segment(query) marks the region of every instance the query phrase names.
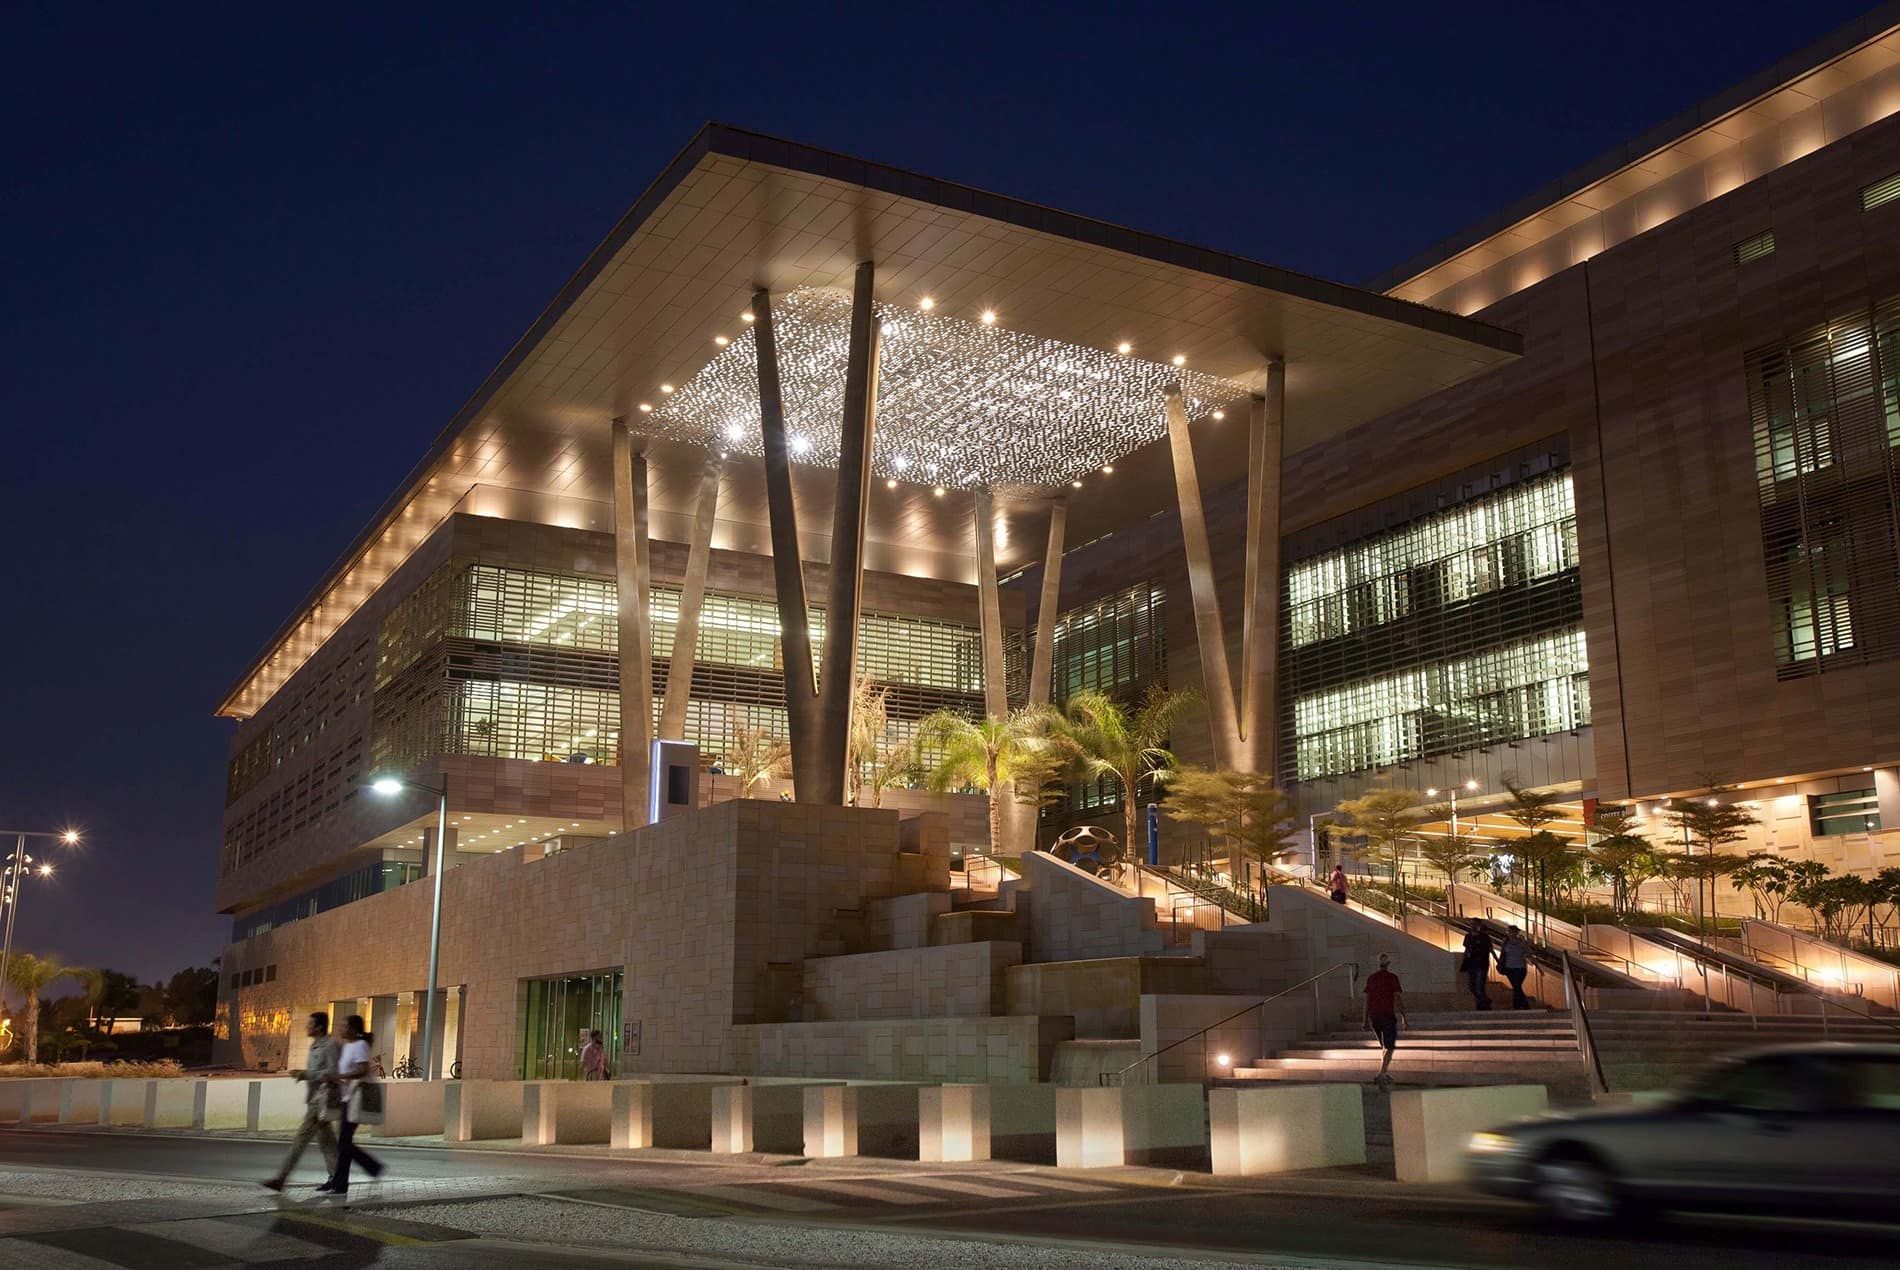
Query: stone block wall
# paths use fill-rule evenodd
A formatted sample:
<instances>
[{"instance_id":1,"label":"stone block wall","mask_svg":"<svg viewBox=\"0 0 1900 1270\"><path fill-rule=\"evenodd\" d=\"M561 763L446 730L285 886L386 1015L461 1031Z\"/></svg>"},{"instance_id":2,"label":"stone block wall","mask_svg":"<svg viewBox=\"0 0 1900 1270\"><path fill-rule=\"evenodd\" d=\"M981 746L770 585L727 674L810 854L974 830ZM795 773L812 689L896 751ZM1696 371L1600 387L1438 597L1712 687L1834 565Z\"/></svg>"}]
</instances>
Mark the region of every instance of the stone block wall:
<instances>
[{"instance_id":1,"label":"stone block wall","mask_svg":"<svg viewBox=\"0 0 1900 1270\"><path fill-rule=\"evenodd\" d=\"M1021 965L1007 970L1006 1011L1011 1014L1074 1017L1077 1038L1125 1038L1139 1035L1141 1000L1144 992L1203 992L1203 967L1193 958L1130 958Z\"/></svg>"},{"instance_id":2,"label":"stone block wall","mask_svg":"<svg viewBox=\"0 0 1900 1270\"><path fill-rule=\"evenodd\" d=\"M923 947L931 943L933 919L950 912L952 896L946 892L901 895L867 901L865 912L865 930L868 943L873 951Z\"/></svg>"},{"instance_id":3,"label":"stone block wall","mask_svg":"<svg viewBox=\"0 0 1900 1270\"><path fill-rule=\"evenodd\" d=\"M1031 894L1029 960L1043 962L1158 953L1163 948L1152 899L1135 898L1077 868L1043 852L1029 852L1022 857L1023 880Z\"/></svg>"},{"instance_id":4,"label":"stone block wall","mask_svg":"<svg viewBox=\"0 0 1900 1270\"><path fill-rule=\"evenodd\" d=\"M1005 973L1020 961L1021 946L1011 943L976 943L807 959L803 974L803 1017L807 1021L973 1017L1003 1013Z\"/></svg>"},{"instance_id":5,"label":"stone block wall","mask_svg":"<svg viewBox=\"0 0 1900 1270\"><path fill-rule=\"evenodd\" d=\"M1068 1038L1068 1020L1000 1016L988 1018L844 1021L748 1025L732 1028L733 1057L737 1068L758 1074L856 1079L953 1081L1016 1085L1047 1079L1056 1044Z\"/></svg>"}]
</instances>

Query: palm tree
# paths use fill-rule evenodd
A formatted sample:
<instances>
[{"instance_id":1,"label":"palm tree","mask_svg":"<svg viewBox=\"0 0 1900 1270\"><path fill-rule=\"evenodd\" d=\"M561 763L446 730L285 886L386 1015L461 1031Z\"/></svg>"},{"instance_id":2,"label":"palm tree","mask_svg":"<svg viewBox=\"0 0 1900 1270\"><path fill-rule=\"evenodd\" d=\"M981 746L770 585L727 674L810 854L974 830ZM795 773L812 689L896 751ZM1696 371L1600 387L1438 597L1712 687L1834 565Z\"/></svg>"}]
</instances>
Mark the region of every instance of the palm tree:
<instances>
[{"instance_id":1,"label":"palm tree","mask_svg":"<svg viewBox=\"0 0 1900 1270\"><path fill-rule=\"evenodd\" d=\"M738 724L732 730L731 741L720 758L725 770L741 779L740 798L750 797L754 788L768 779L783 774L790 758L790 746L770 736L764 728Z\"/></svg>"},{"instance_id":2,"label":"palm tree","mask_svg":"<svg viewBox=\"0 0 1900 1270\"><path fill-rule=\"evenodd\" d=\"M1001 853L1001 798L1019 776L1037 765L1046 746L1047 710L1031 706L1001 718L989 716L974 720L950 710L937 711L920 722L917 743L918 752L937 755L927 766L926 783L933 790L940 792L976 787L989 796L989 834L991 855Z\"/></svg>"},{"instance_id":3,"label":"palm tree","mask_svg":"<svg viewBox=\"0 0 1900 1270\"><path fill-rule=\"evenodd\" d=\"M1132 711L1097 691L1078 692L1068 698L1056 723L1057 736L1073 752L1088 778L1109 780L1120 795L1123 806L1126 849L1132 857L1137 839L1138 798L1144 782L1151 788L1165 782L1176 760L1166 745L1177 717L1197 699L1191 692L1153 688Z\"/></svg>"},{"instance_id":4,"label":"palm tree","mask_svg":"<svg viewBox=\"0 0 1900 1270\"><path fill-rule=\"evenodd\" d=\"M24 1037L26 1062L37 1061L38 1046L40 994L46 987L59 979L80 973L80 968L65 965L53 958L44 958L28 953L17 953L7 961L6 976L9 985L24 993Z\"/></svg>"}]
</instances>

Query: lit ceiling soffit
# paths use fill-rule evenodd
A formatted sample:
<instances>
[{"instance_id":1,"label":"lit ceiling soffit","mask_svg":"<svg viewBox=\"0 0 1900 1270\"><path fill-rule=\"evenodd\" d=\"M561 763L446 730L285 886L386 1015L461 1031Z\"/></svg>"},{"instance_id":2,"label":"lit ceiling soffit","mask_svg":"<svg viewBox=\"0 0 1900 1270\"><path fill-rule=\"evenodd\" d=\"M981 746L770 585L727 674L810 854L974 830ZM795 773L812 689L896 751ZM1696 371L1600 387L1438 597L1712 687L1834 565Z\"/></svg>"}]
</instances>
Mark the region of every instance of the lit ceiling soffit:
<instances>
[{"instance_id":1,"label":"lit ceiling soffit","mask_svg":"<svg viewBox=\"0 0 1900 1270\"><path fill-rule=\"evenodd\" d=\"M1244 398L1246 387L1223 378L961 319L880 303L875 306L882 327L873 470L883 478L964 489L1014 485L1057 487L1166 435L1164 392L1180 383L1190 418L1202 417ZM851 300L843 292L808 287L773 298L772 312L788 438L794 461L833 468L838 464ZM758 456L762 446L754 327L749 326L707 365L654 408L647 431L711 449Z\"/></svg>"}]
</instances>

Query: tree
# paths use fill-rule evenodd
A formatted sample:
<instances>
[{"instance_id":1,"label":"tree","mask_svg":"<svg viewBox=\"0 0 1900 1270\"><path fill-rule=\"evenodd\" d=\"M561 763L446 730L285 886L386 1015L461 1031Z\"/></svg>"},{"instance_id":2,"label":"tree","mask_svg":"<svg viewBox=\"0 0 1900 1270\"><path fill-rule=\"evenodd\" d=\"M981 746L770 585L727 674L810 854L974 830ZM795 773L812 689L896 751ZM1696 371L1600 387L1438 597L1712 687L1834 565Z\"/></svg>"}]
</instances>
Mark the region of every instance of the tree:
<instances>
[{"instance_id":1,"label":"tree","mask_svg":"<svg viewBox=\"0 0 1900 1270\"><path fill-rule=\"evenodd\" d=\"M784 775L789 768L790 746L770 736L764 727L755 727L741 723L732 729L730 742L721 759L721 767L741 780L740 798L751 797L754 788L771 778Z\"/></svg>"},{"instance_id":2,"label":"tree","mask_svg":"<svg viewBox=\"0 0 1900 1270\"><path fill-rule=\"evenodd\" d=\"M1204 826L1210 835L1226 841L1232 857L1256 861L1263 867L1298 849L1293 843L1298 823L1290 800L1266 775L1182 766L1170 777L1163 804L1172 818ZM1242 892L1253 893L1243 879Z\"/></svg>"},{"instance_id":3,"label":"tree","mask_svg":"<svg viewBox=\"0 0 1900 1270\"><path fill-rule=\"evenodd\" d=\"M1563 816L1558 795L1518 784L1513 777L1504 781L1511 800L1503 809L1503 814L1525 831L1525 835L1509 843L1509 852L1514 856L1524 883L1527 924L1541 918L1547 923L1549 907L1556 889L1575 873L1581 861L1570 841L1546 826Z\"/></svg>"},{"instance_id":4,"label":"tree","mask_svg":"<svg viewBox=\"0 0 1900 1270\"><path fill-rule=\"evenodd\" d=\"M1813 912L1820 921L1824 937L1844 942L1858 928L1863 916L1877 900L1875 890L1869 880L1854 874L1828 876L1805 887L1800 901Z\"/></svg>"},{"instance_id":5,"label":"tree","mask_svg":"<svg viewBox=\"0 0 1900 1270\"><path fill-rule=\"evenodd\" d=\"M1001 800L1013 786L1018 774L1031 767L1046 744L1046 710L1031 706L1000 719L989 715L975 721L948 709L927 716L919 726L918 745L920 751L937 753L927 770L926 785L939 792L974 787L988 794L990 854L1001 854Z\"/></svg>"},{"instance_id":6,"label":"tree","mask_svg":"<svg viewBox=\"0 0 1900 1270\"><path fill-rule=\"evenodd\" d=\"M1421 837L1419 845L1419 856L1446 876L1448 885L1456 883L1460 876L1479 873L1490 864L1491 855L1485 844L1468 833L1448 833L1442 836ZM1450 804L1425 808L1424 817L1432 821L1452 819Z\"/></svg>"},{"instance_id":7,"label":"tree","mask_svg":"<svg viewBox=\"0 0 1900 1270\"><path fill-rule=\"evenodd\" d=\"M1731 886L1737 890L1747 889L1753 898L1757 915L1771 922L1779 922L1781 908L1802 889L1826 877L1828 873L1826 866L1814 860L1795 860L1765 852L1748 855L1729 875Z\"/></svg>"},{"instance_id":8,"label":"tree","mask_svg":"<svg viewBox=\"0 0 1900 1270\"><path fill-rule=\"evenodd\" d=\"M24 995L24 1026L23 1033L26 1061L37 1061L39 1039L40 993L52 983L75 974L77 968L68 966L55 959L22 952L13 954L7 963L6 975L8 984Z\"/></svg>"},{"instance_id":9,"label":"tree","mask_svg":"<svg viewBox=\"0 0 1900 1270\"><path fill-rule=\"evenodd\" d=\"M1869 913L1883 931L1900 913L1900 867L1889 867L1881 870L1869 881L1874 895ZM1883 905L1885 909L1885 916L1880 915Z\"/></svg>"},{"instance_id":10,"label":"tree","mask_svg":"<svg viewBox=\"0 0 1900 1270\"><path fill-rule=\"evenodd\" d=\"M1754 815L1738 803L1722 796L1733 791L1707 777L1705 792L1694 797L1673 799L1664 816L1682 836L1684 857L1691 857L1698 847L1706 857L1716 857L1723 846L1745 840L1748 829L1759 823ZM1730 854L1725 862L1712 859L1705 865L1698 866L1687 861L1671 867L1677 874L1694 881L1699 935L1704 931L1704 886L1709 890L1709 909L1713 908L1713 880L1740 865L1741 858Z\"/></svg>"},{"instance_id":11,"label":"tree","mask_svg":"<svg viewBox=\"0 0 1900 1270\"><path fill-rule=\"evenodd\" d=\"M1633 810L1625 807L1600 805L1589 822L1590 840L1587 851L1592 877L1611 884L1612 910L1620 915L1629 912L1636 891L1644 881L1656 876L1660 867L1653 847L1637 827L1639 822Z\"/></svg>"},{"instance_id":12,"label":"tree","mask_svg":"<svg viewBox=\"0 0 1900 1270\"><path fill-rule=\"evenodd\" d=\"M1405 845L1411 838L1413 828L1424 813L1421 794L1416 790L1390 787L1376 787L1357 798L1343 801L1336 808L1335 830L1339 835L1362 844L1375 863L1385 863L1390 867L1401 917L1404 912L1404 892L1400 864Z\"/></svg>"},{"instance_id":13,"label":"tree","mask_svg":"<svg viewBox=\"0 0 1900 1270\"><path fill-rule=\"evenodd\" d=\"M914 740L891 740L888 735L890 690L862 677L857 682L852 710L847 777L847 804L855 805L881 806L882 793L893 785L914 780L920 775L920 751Z\"/></svg>"},{"instance_id":14,"label":"tree","mask_svg":"<svg viewBox=\"0 0 1900 1270\"><path fill-rule=\"evenodd\" d=\"M1152 688L1132 711L1099 692L1085 691L1071 695L1054 721L1054 735L1077 759L1085 779L1109 781L1119 796L1123 807L1126 849L1132 856L1137 841L1138 801L1143 784L1153 789L1166 781L1176 761L1167 744L1176 718L1196 699L1193 693Z\"/></svg>"},{"instance_id":15,"label":"tree","mask_svg":"<svg viewBox=\"0 0 1900 1270\"><path fill-rule=\"evenodd\" d=\"M173 974L164 987L165 1006L176 1026L197 1026L211 1023L215 1016L218 979L216 970L208 967L189 967Z\"/></svg>"}]
</instances>

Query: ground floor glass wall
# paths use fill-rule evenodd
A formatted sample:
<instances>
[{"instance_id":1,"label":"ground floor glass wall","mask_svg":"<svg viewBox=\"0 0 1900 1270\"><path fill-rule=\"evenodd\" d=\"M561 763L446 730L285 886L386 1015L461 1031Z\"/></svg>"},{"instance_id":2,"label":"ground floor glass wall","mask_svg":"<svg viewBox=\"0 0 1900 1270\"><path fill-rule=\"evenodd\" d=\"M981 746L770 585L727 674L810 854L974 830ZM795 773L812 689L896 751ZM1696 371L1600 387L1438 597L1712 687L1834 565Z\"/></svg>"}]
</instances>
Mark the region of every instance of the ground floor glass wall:
<instances>
[{"instance_id":1,"label":"ground floor glass wall","mask_svg":"<svg viewBox=\"0 0 1900 1270\"><path fill-rule=\"evenodd\" d=\"M578 975L524 981L519 1035L520 1077L524 1079L580 1079L579 1054L589 1030L598 1029L602 1034L610 1071L618 1071L623 981L623 971L617 969Z\"/></svg>"}]
</instances>

